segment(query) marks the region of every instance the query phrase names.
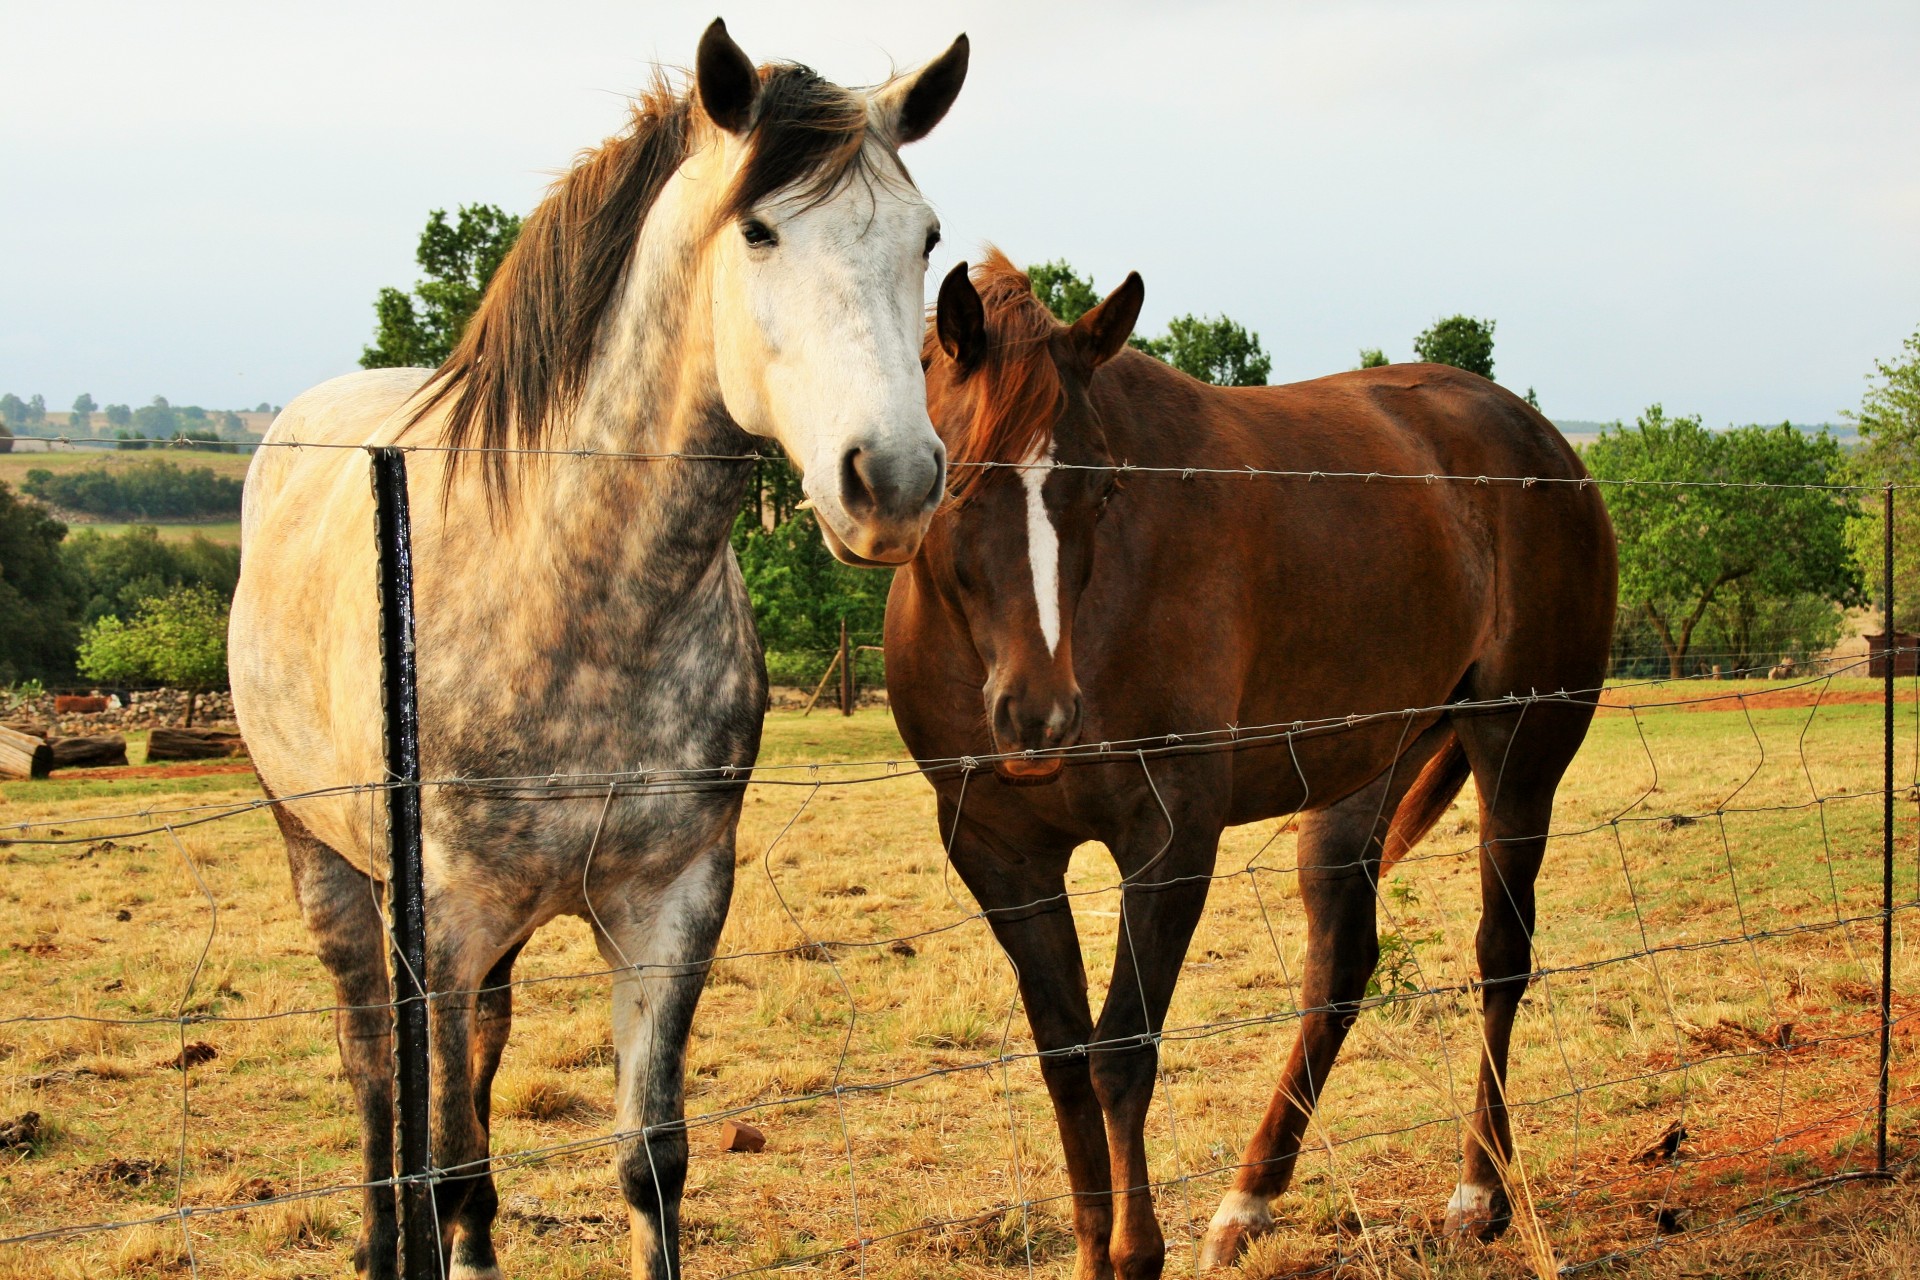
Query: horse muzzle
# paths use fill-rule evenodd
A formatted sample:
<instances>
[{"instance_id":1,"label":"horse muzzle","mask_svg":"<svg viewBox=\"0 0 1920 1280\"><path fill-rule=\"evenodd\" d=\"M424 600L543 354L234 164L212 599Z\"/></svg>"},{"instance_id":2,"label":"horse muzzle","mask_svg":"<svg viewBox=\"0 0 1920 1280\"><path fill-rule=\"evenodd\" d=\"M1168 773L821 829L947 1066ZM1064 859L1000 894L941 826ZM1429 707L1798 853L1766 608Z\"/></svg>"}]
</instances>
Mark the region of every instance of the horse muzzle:
<instances>
[{"instance_id":1,"label":"horse muzzle","mask_svg":"<svg viewBox=\"0 0 1920 1280\"><path fill-rule=\"evenodd\" d=\"M992 722L996 751L995 772L1002 780L1017 785L1041 785L1058 779L1066 763L1062 751L1078 741L1084 713L1083 698L1077 690L1064 698L1039 699L1001 694L993 699Z\"/></svg>"}]
</instances>

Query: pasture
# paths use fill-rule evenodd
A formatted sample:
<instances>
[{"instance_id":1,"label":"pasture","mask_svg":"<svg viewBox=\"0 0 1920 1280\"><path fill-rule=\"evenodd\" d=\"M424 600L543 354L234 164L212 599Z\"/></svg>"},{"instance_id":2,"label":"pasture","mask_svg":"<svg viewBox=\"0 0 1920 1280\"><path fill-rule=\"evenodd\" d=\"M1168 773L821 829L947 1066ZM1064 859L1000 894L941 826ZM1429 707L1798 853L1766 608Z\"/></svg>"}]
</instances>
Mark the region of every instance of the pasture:
<instances>
[{"instance_id":1,"label":"pasture","mask_svg":"<svg viewBox=\"0 0 1920 1280\"><path fill-rule=\"evenodd\" d=\"M1479 1043L1469 995L1478 900L1471 790L1381 887L1380 1001L1360 1018L1324 1100L1278 1233L1255 1246L1242 1275L1519 1276L1628 1249L1609 1275L1880 1276L1920 1266L1920 1206L1910 1185L1841 1184L1807 1200L1774 1198L1839 1171L1871 1167L1879 957L1881 719L1874 683L1836 679L1739 703L1757 684L1654 686L1619 692L1599 718L1561 793L1541 896L1536 982L1518 1020L1511 1087L1521 1174L1533 1200L1501 1243L1460 1247L1437 1240ZM928 786L911 773L829 766L777 772L748 789L733 907L688 1049L688 1115L738 1114L767 1133L764 1153L722 1152L717 1119L695 1119L683 1230L690 1278L777 1267L796 1274L1068 1276L1073 1258L1057 1137L1010 973L962 885L945 868ZM147 1218L184 1205L265 1203L191 1220L192 1264L206 1277L345 1275L358 1195L304 1195L358 1179L351 1101L333 1047L331 991L290 900L283 854L268 812L260 808L175 832L0 849L0 1123L31 1110L43 1117L36 1146L0 1155L0 1237L79 1223ZM1272 823L1230 832L1169 1019L1150 1133L1170 1275L1182 1275L1291 1041L1301 934L1290 834ZM603 1146L613 1081L604 978L584 926L564 919L539 935L517 968L517 1024L493 1095L502 1263L509 1276L624 1276L626 1216ZM156 824L133 815L258 800L250 772L140 771L0 785L0 825L53 820L65 840ZM190 1265L178 1223L0 1248L0 1277L168 1275ZM905 754L884 709L847 718L771 715L761 763L896 760ZM1920 965L1906 915L1897 920L1892 1159L1898 1169L1918 1149L1914 1036ZM1070 883L1096 1002L1105 987L1120 923L1115 875L1103 849L1083 848ZM1895 773L1903 790L1916 780L1915 682L1905 680ZM1914 805L1898 812L1899 897L1916 892ZM185 1075L170 1064L193 1042L214 1052ZM1657 704L1726 692L1706 710ZM181 1028L181 1009L213 1018Z\"/></svg>"}]
</instances>

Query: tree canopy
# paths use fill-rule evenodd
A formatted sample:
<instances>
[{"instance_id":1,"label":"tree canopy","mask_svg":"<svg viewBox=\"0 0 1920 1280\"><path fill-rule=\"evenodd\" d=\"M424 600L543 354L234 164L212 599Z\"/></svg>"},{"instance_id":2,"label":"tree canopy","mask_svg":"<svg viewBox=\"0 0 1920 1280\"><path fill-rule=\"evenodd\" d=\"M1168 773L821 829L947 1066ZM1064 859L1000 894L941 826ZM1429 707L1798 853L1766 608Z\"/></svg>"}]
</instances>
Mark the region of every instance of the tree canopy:
<instances>
[{"instance_id":1,"label":"tree canopy","mask_svg":"<svg viewBox=\"0 0 1920 1280\"><path fill-rule=\"evenodd\" d=\"M1391 363L1381 348L1362 348L1359 353L1360 362L1357 368L1364 369L1383 367Z\"/></svg>"},{"instance_id":2,"label":"tree canopy","mask_svg":"<svg viewBox=\"0 0 1920 1280\"><path fill-rule=\"evenodd\" d=\"M1492 380L1494 370L1493 358L1495 321L1456 315L1439 320L1415 338L1414 347L1418 360L1448 365L1475 373Z\"/></svg>"},{"instance_id":3,"label":"tree canopy","mask_svg":"<svg viewBox=\"0 0 1920 1280\"><path fill-rule=\"evenodd\" d=\"M179 587L163 596L144 601L130 621L108 616L93 624L81 639L78 657L79 671L93 679L104 681L153 681L188 690L191 695L225 680L227 664L227 633L230 596L207 586ZM185 719L190 725L194 704L190 696Z\"/></svg>"},{"instance_id":4,"label":"tree canopy","mask_svg":"<svg viewBox=\"0 0 1920 1280\"><path fill-rule=\"evenodd\" d=\"M1920 333L1920 329L1906 339L1899 354L1890 360L1876 360L1860 408L1844 415L1858 427L1861 445L1854 459L1855 475L1866 484L1920 485ZM1904 487L1895 496L1895 623L1906 630L1920 627L1920 502ZM1884 535L1881 503L1868 502L1862 518L1850 530L1856 555L1862 563L1877 565L1883 556ZM1878 594L1880 574L1871 575Z\"/></svg>"},{"instance_id":5,"label":"tree canopy","mask_svg":"<svg viewBox=\"0 0 1920 1280\"><path fill-rule=\"evenodd\" d=\"M1714 485L1830 485L1844 477L1844 459L1838 443L1827 433L1807 434L1787 424L1711 432L1696 417L1670 417L1654 404L1629 428L1613 424L1582 452L1587 466L1596 479L1708 482L1701 485L1603 485L1618 540L1622 622L1643 621L1657 637L1674 678L1680 677L1698 626L1716 604L1742 601L1750 618L1763 602L1809 597L1843 606L1860 602L1862 581L1848 551L1847 532L1858 506L1847 493L1807 488L1721 487Z\"/></svg>"},{"instance_id":6,"label":"tree canopy","mask_svg":"<svg viewBox=\"0 0 1920 1280\"><path fill-rule=\"evenodd\" d=\"M80 620L88 625L106 616L133 617L143 600L160 597L179 587L205 586L230 599L237 584L240 559L239 548L196 534L183 541L162 540L156 527L148 524L111 536L83 527L71 531L59 551L70 576Z\"/></svg>"},{"instance_id":7,"label":"tree canopy","mask_svg":"<svg viewBox=\"0 0 1920 1280\"><path fill-rule=\"evenodd\" d=\"M1064 258L1038 264L1028 268L1027 274L1035 295L1061 323L1071 325L1102 301L1089 276L1081 276Z\"/></svg>"},{"instance_id":8,"label":"tree canopy","mask_svg":"<svg viewBox=\"0 0 1920 1280\"><path fill-rule=\"evenodd\" d=\"M1271 358L1262 348L1258 335L1226 316L1203 318L1189 314L1173 318L1164 337L1130 339L1134 346L1200 380L1222 386L1266 386L1271 369Z\"/></svg>"},{"instance_id":9,"label":"tree canopy","mask_svg":"<svg viewBox=\"0 0 1920 1280\"><path fill-rule=\"evenodd\" d=\"M1271 357L1262 349L1258 335L1226 316L1198 317L1190 314L1174 318L1163 337L1132 336L1129 344L1202 381L1231 386L1265 385L1271 370ZM1035 295L1063 323L1072 324L1102 300L1091 277L1080 274L1063 258L1029 267L1027 274Z\"/></svg>"},{"instance_id":10,"label":"tree canopy","mask_svg":"<svg viewBox=\"0 0 1920 1280\"><path fill-rule=\"evenodd\" d=\"M493 276L520 233L522 219L490 204L462 205L451 223L444 210L432 210L417 246L416 261L426 276L409 293L393 287L382 288L375 300L376 332L373 343L364 349L360 362L363 368L404 366L437 367L451 354Z\"/></svg>"},{"instance_id":11,"label":"tree canopy","mask_svg":"<svg viewBox=\"0 0 1920 1280\"><path fill-rule=\"evenodd\" d=\"M58 550L67 528L37 504L19 499L7 485L0 481L0 685L30 679L48 680L67 674L75 635L73 582Z\"/></svg>"}]
</instances>

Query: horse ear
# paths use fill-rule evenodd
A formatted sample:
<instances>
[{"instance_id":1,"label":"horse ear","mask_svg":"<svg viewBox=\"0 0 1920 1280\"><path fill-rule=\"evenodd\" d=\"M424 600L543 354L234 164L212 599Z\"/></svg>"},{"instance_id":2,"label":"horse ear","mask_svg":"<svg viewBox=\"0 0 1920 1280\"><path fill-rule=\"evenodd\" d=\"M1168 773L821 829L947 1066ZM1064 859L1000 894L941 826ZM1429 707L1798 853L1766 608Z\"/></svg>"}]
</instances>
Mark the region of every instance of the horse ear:
<instances>
[{"instance_id":1,"label":"horse ear","mask_svg":"<svg viewBox=\"0 0 1920 1280\"><path fill-rule=\"evenodd\" d=\"M1092 365L1096 368L1118 354L1133 331L1144 300L1144 283L1138 272L1130 272L1124 281L1097 306L1079 319L1072 327L1071 334L1088 354Z\"/></svg>"},{"instance_id":2,"label":"horse ear","mask_svg":"<svg viewBox=\"0 0 1920 1280\"><path fill-rule=\"evenodd\" d=\"M943 281L938 296L936 311L936 333L942 349L962 369L972 368L986 352L986 339L984 308L978 293L969 276L967 263L961 262L950 271Z\"/></svg>"},{"instance_id":3,"label":"horse ear","mask_svg":"<svg viewBox=\"0 0 1920 1280\"><path fill-rule=\"evenodd\" d=\"M943 54L914 73L899 78L874 93L873 107L883 129L898 146L915 142L926 136L943 118L956 98L965 80L969 62L970 42L962 33Z\"/></svg>"},{"instance_id":4,"label":"horse ear","mask_svg":"<svg viewBox=\"0 0 1920 1280\"><path fill-rule=\"evenodd\" d=\"M723 19L716 18L705 31L698 47L696 66L696 81L700 105L715 125L730 133L739 134L749 126L761 83L753 63L729 35Z\"/></svg>"}]
</instances>

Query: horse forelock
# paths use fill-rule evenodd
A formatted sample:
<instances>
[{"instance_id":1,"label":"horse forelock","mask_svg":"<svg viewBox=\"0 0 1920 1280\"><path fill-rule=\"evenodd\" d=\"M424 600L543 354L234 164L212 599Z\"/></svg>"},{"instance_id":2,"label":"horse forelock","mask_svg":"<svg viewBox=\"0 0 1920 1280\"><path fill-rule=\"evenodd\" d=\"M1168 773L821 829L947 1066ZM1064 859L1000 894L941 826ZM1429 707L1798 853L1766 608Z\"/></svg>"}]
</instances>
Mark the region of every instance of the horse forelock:
<instances>
[{"instance_id":1,"label":"horse forelock","mask_svg":"<svg viewBox=\"0 0 1920 1280\"><path fill-rule=\"evenodd\" d=\"M641 227L664 186L692 151L695 127L692 96L657 77L636 99L627 130L580 154L527 219L455 349L427 383L411 422L444 405L447 411L440 443L459 449L505 450L547 448L586 386L602 327L639 244ZM804 203L824 201L870 161L869 140L900 164L891 143L873 132L863 95L825 80L798 63L761 66L762 89L747 136L748 152L716 214L715 227L731 222L768 197L791 188ZM482 464L489 504L510 498L508 456L494 451ZM460 459L445 470L450 485Z\"/></svg>"},{"instance_id":2,"label":"horse forelock","mask_svg":"<svg viewBox=\"0 0 1920 1280\"><path fill-rule=\"evenodd\" d=\"M978 367L966 373L964 383L973 384L972 412L957 438L948 442L954 480L949 493L954 501L964 500L991 474L992 468L969 463L1023 463L1045 455L1067 397L1051 348L1051 338L1063 328L1033 293L1029 278L997 249L990 249L986 259L969 273L983 304L986 321L986 349ZM925 362L945 358L932 322L922 345Z\"/></svg>"}]
</instances>

